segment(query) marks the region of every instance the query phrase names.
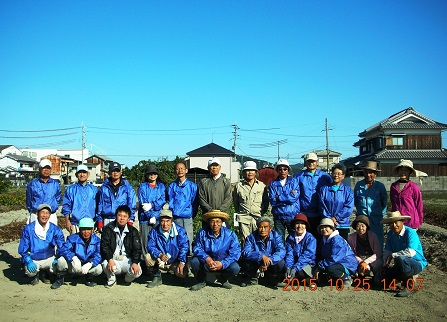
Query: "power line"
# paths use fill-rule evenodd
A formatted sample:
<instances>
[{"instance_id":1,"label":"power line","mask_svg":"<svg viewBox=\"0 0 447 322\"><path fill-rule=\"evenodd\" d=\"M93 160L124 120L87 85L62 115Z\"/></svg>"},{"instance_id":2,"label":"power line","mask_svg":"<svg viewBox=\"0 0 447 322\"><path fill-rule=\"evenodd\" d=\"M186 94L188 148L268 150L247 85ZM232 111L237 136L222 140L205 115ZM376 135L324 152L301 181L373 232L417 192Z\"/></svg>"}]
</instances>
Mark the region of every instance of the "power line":
<instances>
[{"instance_id":1,"label":"power line","mask_svg":"<svg viewBox=\"0 0 447 322\"><path fill-rule=\"evenodd\" d=\"M17 139L30 139L47 138L54 137L54 135L49 135L47 136L43 136L27 137L7 136L0 136L0 138ZM75 134L79 134L76 132L71 132L69 133L59 134L56 136L66 136Z\"/></svg>"},{"instance_id":2,"label":"power line","mask_svg":"<svg viewBox=\"0 0 447 322\"><path fill-rule=\"evenodd\" d=\"M67 130L80 129L80 127L70 127L72 128L55 129L37 130L0 130L0 132L17 133L22 133L20 132L27 133L46 132L50 132L63 131Z\"/></svg>"},{"instance_id":3,"label":"power line","mask_svg":"<svg viewBox=\"0 0 447 322\"><path fill-rule=\"evenodd\" d=\"M200 128L180 129L165 129L145 130L136 130L128 129L108 128L99 127L85 126L89 129L95 129L106 130L115 131L136 132L172 132L191 131L208 130L212 129L225 128L232 127L231 125L229 126L212 127L204 128Z\"/></svg>"}]
</instances>

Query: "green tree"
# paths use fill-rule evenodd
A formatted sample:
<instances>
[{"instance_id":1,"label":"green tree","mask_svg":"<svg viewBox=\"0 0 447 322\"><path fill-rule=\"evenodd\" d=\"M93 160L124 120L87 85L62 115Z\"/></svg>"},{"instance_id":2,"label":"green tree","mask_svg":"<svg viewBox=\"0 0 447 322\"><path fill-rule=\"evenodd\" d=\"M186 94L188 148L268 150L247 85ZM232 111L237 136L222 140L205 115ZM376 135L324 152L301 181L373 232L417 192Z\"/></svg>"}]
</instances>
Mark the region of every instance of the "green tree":
<instances>
[{"instance_id":1,"label":"green tree","mask_svg":"<svg viewBox=\"0 0 447 322\"><path fill-rule=\"evenodd\" d=\"M6 180L5 175L1 174L0 175L0 193L4 193L8 192L11 188L12 187L12 183L7 179Z\"/></svg>"}]
</instances>

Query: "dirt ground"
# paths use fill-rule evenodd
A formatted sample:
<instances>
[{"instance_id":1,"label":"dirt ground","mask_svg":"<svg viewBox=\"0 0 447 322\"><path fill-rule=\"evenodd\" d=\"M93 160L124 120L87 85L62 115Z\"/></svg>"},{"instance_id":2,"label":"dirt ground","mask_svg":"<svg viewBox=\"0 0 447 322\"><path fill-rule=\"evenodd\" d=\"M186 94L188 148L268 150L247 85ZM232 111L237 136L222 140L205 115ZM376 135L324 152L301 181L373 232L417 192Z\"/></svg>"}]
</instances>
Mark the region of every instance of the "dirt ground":
<instances>
[{"instance_id":1,"label":"dirt ground","mask_svg":"<svg viewBox=\"0 0 447 322\"><path fill-rule=\"evenodd\" d=\"M143 276L138 279L130 286L124 286L122 279L112 289L106 289L101 285L106 280L98 277L98 286L91 288L84 285L81 280L66 279L66 283L59 290L51 290L49 285L41 282L35 286L27 285L28 279L20 269L19 256L17 252L18 240L0 245L0 321L47 321L66 320L71 321L84 320L115 321L122 320L147 321L199 321L206 320L245 321L282 319L287 320L298 319L306 321L377 321L381 320L396 321L447 321L447 274L431 263L420 275L423 283L419 291L407 298L395 298L393 292L378 290L354 290L353 287L339 291L328 286L312 291L301 286L297 291L290 290L274 289L261 285L244 288L239 287L240 279L235 277L232 290L209 286L197 292L191 292L187 288L173 285L172 275L163 274L164 285L153 289L146 288L147 277ZM0 214L0 226L8 224L14 219L21 220L27 216L25 210ZM432 238L447 237L445 229L440 229L434 234L430 234L431 228L424 228L423 243L435 244ZM442 239L438 247L446 254L446 242ZM194 281L190 279L186 284L191 285Z\"/></svg>"}]
</instances>

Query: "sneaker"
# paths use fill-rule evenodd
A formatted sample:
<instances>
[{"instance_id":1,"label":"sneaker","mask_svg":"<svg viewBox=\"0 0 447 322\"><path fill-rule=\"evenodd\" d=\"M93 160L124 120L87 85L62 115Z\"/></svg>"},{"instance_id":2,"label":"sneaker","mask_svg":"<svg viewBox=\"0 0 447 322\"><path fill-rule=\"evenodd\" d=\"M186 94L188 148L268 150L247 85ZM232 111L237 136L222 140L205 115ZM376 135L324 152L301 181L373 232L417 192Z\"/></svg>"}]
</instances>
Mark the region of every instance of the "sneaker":
<instances>
[{"instance_id":1,"label":"sneaker","mask_svg":"<svg viewBox=\"0 0 447 322\"><path fill-rule=\"evenodd\" d=\"M97 283L93 281L93 277L88 275L86 277L85 284L86 286L93 287L97 285Z\"/></svg>"},{"instance_id":2,"label":"sneaker","mask_svg":"<svg viewBox=\"0 0 447 322\"><path fill-rule=\"evenodd\" d=\"M35 275L37 276L32 277L31 281L30 282L31 286L32 284L33 286L38 284L39 282L39 274Z\"/></svg>"},{"instance_id":3,"label":"sneaker","mask_svg":"<svg viewBox=\"0 0 447 322\"><path fill-rule=\"evenodd\" d=\"M161 276L154 276L153 280L147 284L146 288L151 288L156 287L162 284L162 280Z\"/></svg>"},{"instance_id":4,"label":"sneaker","mask_svg":"<svg viewBox=\"0 0 447 322\"><path fill-rule=\"evenodd\" d=\"M343 279L344 287L350 287L352 284L352 278L350 277L346 278L345 280L345 278Z\"/></svg>"},{"instance_id":5,"label":"sneaker","mask_svg":"<svg viewBox=\"0 0 447 322\"><path fill-rule=\"evenodd\" d=\"M116 283L116 281L111 284L106 283L104 286L104 287L108 289L113 287Z\"/></svg>"},{"instance_id":6,"label":"sneaker","mask_svg":"<svg viewBox=\"0 0 447 322\"><path fill-rule=\"evenodd\" d=\"M51 284L51 278L50 273L47 269L46 271L42 272L41 277L43 283L47 284Z\"/></svg>"},{"instance_id":7,"label":"sneaker","mask_svg":"<svg viewBox=\"0 0 447 322\"><path fill-rule=\"evenodd\" d=\"M221 286L226 289L232 289L232 285L227 281L229 280L227 280L223 282Z\"/></svg>"},{"instance_id":8,"label":"sneaker","mask_svg":"<svg viewBox=\"0 0 447 322\"><path fill-rule=\"evenodd\" d=\"M61 287L64 283L64 277L58 277L54 283L52 284L50 288L53 289L57 289Z\"/></svg>"},{"instance_id":9,"label":"sneaker","mask_svg":"<svg viewBox=\"0 0 447 322\"><path fill-rule=\"evenodd\" d=\"M395 296L396 297L407 297L413 293L414 293L414 290L412 291L406 288L404 288L404 289L398 292Z\"/></svg>"},{"instance_id":10,"label":"sneaker","mask_svg":"<svg viewBox=\"0 0 447 322\"><path fill-rule=\"evenodd\" d=\"M197 291L205 287L206 286L206 282L204 281L202 282L200 282L190 287L190 290L193 291Z\"/></svg>"},{"instance_id":11,"label":"sneaker","mask_svg":"<svg viewBox=\"0 0 447 322\"><path fill-rule=\"evenodd\" d=\"M125 281L123 285L125 286L129 286L133 283L131 282L127 282Z\"/></svg>"},{"instance_id":12,"label":"sneaker","mask_svg":"<svg viewBox=\"0 0 447 322\"><path fill-rule=\"evenodd\" d=\"M245 287L250 286L258 285L258 278L251 278L251 279L247 281L242 283L241 286L241 287Z\"/></svg>"}]
</instances>

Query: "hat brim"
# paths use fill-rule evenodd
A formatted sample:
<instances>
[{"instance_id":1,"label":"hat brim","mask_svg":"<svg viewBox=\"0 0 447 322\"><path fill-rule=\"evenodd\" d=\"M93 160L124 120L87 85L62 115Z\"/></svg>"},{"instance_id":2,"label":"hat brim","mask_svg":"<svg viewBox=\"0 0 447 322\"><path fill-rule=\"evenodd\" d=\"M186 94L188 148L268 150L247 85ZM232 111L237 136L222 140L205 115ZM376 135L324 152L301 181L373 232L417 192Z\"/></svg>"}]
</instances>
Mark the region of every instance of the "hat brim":
<instances>
[{"instance_id":1,"label":"hat brim","mask_svg":"<svg viewBox=\"0 0 447 322\"><path fill-rule=\"evenodd\" d=\"M397 174L397 172L398 168L403 167L405 167L411 169L411 173L409 173L414 175L416 174L416 170L413 168L407 165L397 165L394 169L394 173Z\"/></svg>"},{"instance_id":2,"label":"hat brim","mask_svg":"<svg viewBox=\"0 0 447 322\"><path fill-rule=\"evenodd\" d=\"M211 210L211 211L206 213L202 216L202 220L206 222L210 222L208 221L215 218L219 218L223 221L228 221L229 219L229 215L226 213L222 212L218 210Z\"/></svg>"},{"instance_id":3,"label":"hat brim","mask_svg":"<svg viewBox=\"0 0 447 322\"><path fill-rule=\"evenodd\" d=\"M410 216L399 216L397 217L385 218L379 223L384 224L392 223L398 221L405 221L411 218Z\"/></svg>"},{"instance_id":4,"label":"hat brim","mask_svg":"<svg viewBox=\"0 0 447 322\"><path fill-rule=\"evenodd\" d=\"M300 219L296 219L295 221L295 219L291 221L290 224L292 228L294 228L297 222L304 222L306 226L306 229L309 230L310 226L310 225L307 221Z\"/></svg>"},{"instance_id":5,"label":"hat brim","mask_svg":"<svg viewBox=\"0 0 447 322\"><path fill-rule=\"evenodd\" d=\"M381 170L376 169L369 167L361 167L361 169L365 170L369 170L377 172L381 172Z\"/></svg>"}]
</instances>

